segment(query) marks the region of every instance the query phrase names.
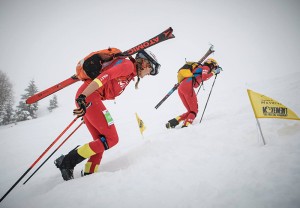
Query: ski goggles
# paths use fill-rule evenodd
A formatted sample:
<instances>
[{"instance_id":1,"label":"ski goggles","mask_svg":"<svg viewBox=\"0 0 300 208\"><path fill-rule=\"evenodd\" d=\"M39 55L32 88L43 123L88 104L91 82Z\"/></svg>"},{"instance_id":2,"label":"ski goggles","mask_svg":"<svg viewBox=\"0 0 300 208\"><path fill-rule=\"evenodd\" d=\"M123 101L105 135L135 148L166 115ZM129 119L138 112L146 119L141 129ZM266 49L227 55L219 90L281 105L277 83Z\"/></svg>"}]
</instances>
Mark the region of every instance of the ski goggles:
<instances>
[{"instance_id":1,"label":"ski goggles","mask_svg":"<svg viewBox=\"0 0 300 208\"><path fill-rule=\"evenodd\" d=\"M149 63L151 68L150 75L154 76L158 74L159 72L160 67L161 65L147 53L143 50L139 52L139 58L142 58L148 60Z\"/></svg>"}]
</instances>

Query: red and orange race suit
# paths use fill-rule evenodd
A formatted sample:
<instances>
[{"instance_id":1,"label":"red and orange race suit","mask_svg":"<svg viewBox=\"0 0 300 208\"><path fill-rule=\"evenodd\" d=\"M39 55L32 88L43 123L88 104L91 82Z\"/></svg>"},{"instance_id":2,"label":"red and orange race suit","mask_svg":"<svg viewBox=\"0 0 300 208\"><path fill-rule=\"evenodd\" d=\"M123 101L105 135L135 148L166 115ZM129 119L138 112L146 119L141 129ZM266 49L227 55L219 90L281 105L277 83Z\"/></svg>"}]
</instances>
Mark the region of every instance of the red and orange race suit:
<instances>
[{"instance_id":1,"label":"red and orange race suit","mask_svg":"<svg viewBox=\"0 0 300 208\"><path fill-rule=\"evenodd\" d=\"M90 95L86 97L86 102L91 104L88 108L83 118L87 127L93 138L93 141L89 143L84 145L81 151L81 156L90 157L85 166L85 173L92 173L96 172L101 161L103 153L106 149L100 139L101 136L105 136L109 149L118 143L118 135L115 126L111 117L108 111L104 105L102 100L109 100L113 99L121 94L129 83L133 80L136 75L136 68L133 62L127 59L119 58L121 59L116 59L106 67L106 68L96 79L100 80L103 85L99 89L95 91ZM93 80L86 80L83 84L78 90L76 95L76 99L92 81Z\"/></svg>"},{"instance_id":2,"label":"red and orange race suit","mask_svg":"<svg viewBox=\"0 0 300 208\"><path fill-rule=\"evenodd\" d=\"M194 76L195 77L186 78L182 81L178 88L178 93L184 105L187 110L187 112L179 116L180 117L178 121L184 121L183 125L186 126L192 123L196 116L198 112L198 105L197 96L194 90L194 88L195 88L199 87L200 83L201 83L209 79L214 75L210 72L210 68L207 66L199 66L193 70ZM202 73L197 73L197 72L201 72Z\"/></svg>"}]
</instances>

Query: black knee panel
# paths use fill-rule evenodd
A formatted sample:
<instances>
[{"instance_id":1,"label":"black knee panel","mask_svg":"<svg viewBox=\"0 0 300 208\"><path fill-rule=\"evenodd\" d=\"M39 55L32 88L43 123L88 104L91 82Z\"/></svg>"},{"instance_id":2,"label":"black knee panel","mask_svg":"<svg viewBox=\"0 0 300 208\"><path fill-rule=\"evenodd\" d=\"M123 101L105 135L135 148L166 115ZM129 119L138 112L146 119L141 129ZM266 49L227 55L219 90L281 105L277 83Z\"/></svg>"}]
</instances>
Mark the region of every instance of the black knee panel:
<instances>
[{"instance_id":1,"label":"black knee panel","mask_svg":"<svg viewBox=\"0 0 300 208\"><path fill-rule=\"evenodd\" d=\"M197 114L197 113L193 111L191 111L189 112L195 115L196 118Z\"/></svg>"},{"instance_id":2,"label":"black knee panel","mask_svg":"<svg viewBox=\"0 0 300 208\"><path fill-rule=\"evenodd\" d=\"M105 137L106 136L100 135L100 137L99 138L103 145L105 150L109 149L109 146Z\"/></svg>"}]
</instances>

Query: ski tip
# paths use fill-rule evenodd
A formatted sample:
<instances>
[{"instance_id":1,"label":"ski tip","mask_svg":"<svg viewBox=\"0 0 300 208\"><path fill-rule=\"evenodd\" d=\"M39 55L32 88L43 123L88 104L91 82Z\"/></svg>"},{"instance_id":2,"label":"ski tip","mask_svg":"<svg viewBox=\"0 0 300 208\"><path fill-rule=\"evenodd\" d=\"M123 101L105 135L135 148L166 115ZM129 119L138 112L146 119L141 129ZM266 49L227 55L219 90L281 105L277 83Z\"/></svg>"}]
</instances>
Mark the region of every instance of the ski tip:
<instances>
[{"instance_id":1,"label":"ski tip","mask_svg":"<svg viewBox=\"0 0 300 208\"><path fill-rule=\"evenodd\" d=\"M173 33L173 29L174 28L170 27L165 31L163 33L167 39L171 39L176 37L175 36Z\"/></svg>"},{"instance_id":2,"label":"ski tip","mask_svg":"<svg viewBox=\"0 0 300 208\"><path fill-rule=\"evenodd\" d=\"M171 33L173 33L173 29L174 28L170 27L167 29L163 32L162 32L165 36L167 39L175 38L175 36Z\"/></svg>"}]
</instances>

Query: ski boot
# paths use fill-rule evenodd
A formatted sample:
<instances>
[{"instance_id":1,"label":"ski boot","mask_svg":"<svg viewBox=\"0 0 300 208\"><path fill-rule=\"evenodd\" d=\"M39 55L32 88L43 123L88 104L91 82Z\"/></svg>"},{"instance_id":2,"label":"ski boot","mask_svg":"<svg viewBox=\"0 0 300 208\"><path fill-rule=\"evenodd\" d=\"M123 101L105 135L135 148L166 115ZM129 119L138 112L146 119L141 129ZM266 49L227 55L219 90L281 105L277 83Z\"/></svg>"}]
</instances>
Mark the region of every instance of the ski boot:
<instances>
[{"instance_id":1,"label":"ski boot","mask_svg":"<svg viewBox=\"0 0 300 208\"><path fill-rule=\"evenodd\" d=\"M82 162L85 158L81 157L77 152L77 149L74 149L66 155L62 155L54 161L54 163L56 166L56 167L60 169L62 177L66 181L73 179L74 179L74 175L73 174L74 168L78 163Z\"/></svg>"},{"instance_id":2,"label":"ski boot","mask_svg":"<svg viewBox=\"0 0 300 208\"><path fill-rule=\"evenodd\" d=\"M169 120L167 124L166 123L166 128L169 128L167 129L171 128L175 128L179 123L177 119L173 118L174 119Z\"/></svg>"},{"instance_id":3,"label":"ski boot","mask_svg":"<svg viewBox=\"0 0 300 208\"><path fill-rule=\"evenodd\" d=\"M67 181L73 179L74 179L74 177L73 173L74 169L72 168L68 169L70 168L64 168L62 164L65 157L66 156L62 155L54 161L54 163L56 166L56 167L60 169L61 173L62 176L65 181Z\"/></svg>"}]
</instances>

